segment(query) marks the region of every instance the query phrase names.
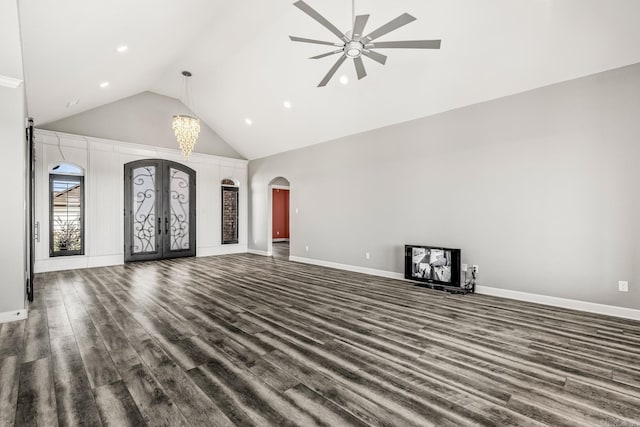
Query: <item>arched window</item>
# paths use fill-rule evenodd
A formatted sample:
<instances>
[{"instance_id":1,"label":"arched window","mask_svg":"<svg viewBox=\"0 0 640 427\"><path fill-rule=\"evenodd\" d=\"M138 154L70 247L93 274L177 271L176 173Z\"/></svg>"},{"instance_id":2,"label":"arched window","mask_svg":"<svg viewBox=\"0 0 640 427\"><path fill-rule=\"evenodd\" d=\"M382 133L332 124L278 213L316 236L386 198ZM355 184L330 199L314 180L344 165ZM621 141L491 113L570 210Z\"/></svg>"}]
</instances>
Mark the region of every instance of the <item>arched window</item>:
<instances>
[{"instance_id":1,"label":"arched window","mask_svg":"<svg viewBox=\"0 0 640 427\"><path fill-rule=\"evenodd\" d=\"M234 179L226 178L221 181L222 232L222 244L238 244L238 230L239 188L238 184Z\"/></svg>"},{"instance_id":2,"label":"arched window","mask_svg":"<svg viewBox=\"0 0 640 427\"><path fill-rule=\"evenodd\" d=\"M49 215L49 240L50 256L84 255L84 173L83 169L75 165L67 163L61 163L51 167L49 175L50 208Z\"/></svg>"}]
</instances>

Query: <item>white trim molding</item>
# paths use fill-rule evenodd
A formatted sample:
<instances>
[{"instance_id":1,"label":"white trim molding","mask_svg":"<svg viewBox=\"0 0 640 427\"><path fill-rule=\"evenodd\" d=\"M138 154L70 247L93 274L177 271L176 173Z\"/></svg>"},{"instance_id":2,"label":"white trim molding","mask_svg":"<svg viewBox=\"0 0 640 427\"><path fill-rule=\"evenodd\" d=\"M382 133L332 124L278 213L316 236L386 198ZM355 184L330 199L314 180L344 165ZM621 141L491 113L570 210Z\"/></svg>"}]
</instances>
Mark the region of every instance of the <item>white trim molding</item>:
<instances>
[{"instance_id":1,"label":"white trim molding","mask_svg":"<svg viewBox=\"0 0 640 427\"><path fill-rule=\"evenodd\" d=\"M635 320L640 320L640 310L583 301L549 296L497 288L484 286L477 286L476 291L478 294L505 298L563 308L617 317Z\"/></svg>"},{"instance_id":2,"label":"white trim molding","mask_svg":"<svg viewBox=\"0 0 640 427\"><path fill-rule=\"evenodd\" d=\"M177 149L154 146L88 136L78 135L61 132L52 131L36 128L35 133L36 141L43 144L84 149L90 148L95 150L135 155L144 157L163 156L162 158L169 159L185 163L181 151ZM229 158L215 155L193 152L189 158L189 162L195 164L199 163L236 168L247 167L249 160Z\"/></svg>"},{"instance_id":3,"label":"white trim molding","mask_svg":"<svg viewBox=\"0 0 640 427\"><path fill-rule=\"evenodd\" d=\"M272 256L266 251L262 251L253 249L249 249L248 248L247 253L262 256Z\"/></svg>"},{"instance_id":4,"label":"white trim molding","mask_svg":"<svg viewBox=\"0 0 640 427\"><path fill-rule=\"evenodd\" d=\"M476 293L480 295L485 295L541 304L549 306L557 307L622 318L636 320L640 320L640 310L622 307L569 299L529 293L484 286L476 286ZM393 272L343 264L332 262L301 257L290 256L288 260L292 261L326 267L400 280L406 280L403 273Z\"/></svg>"},{"instance_id":5,"label":"white trim molding","mask_svg":"<svg viewBox=\"0 0 640 427\"><path fill-rule=\"evenodd\" d=\"M404 275L400 273L386 271L357 266L343 264L327 261L320 260L302 257L290 256L289 259L291 261L337 269L360 273L400 280L404 279Z\"/></svg>"},{"instance_id":6,"label":"white trim molding","mask_svg":"<svg viewBox=\"0 0 640 427\"><path fill-rule=\"evenodd\" d=\"M208 247L199 247L197 250L197 257L203 257L223 255L243 253L247 253L247 246L242 244L232 244L228 245L224 245Z\"/></svg>"},{"instance_id":7,"label":"white trim molding","mask_svg":"<svg viewBox=\"0 0 640 427\"><path fill-rule=\"evenodd\" d=\"M22 85L23 81L22 79L19 79L11 77L0 75L0 86L14 89L19 87Z\"/></svg>"},{"instance_id":8,"label":"white trim molding","mask_svg":"<svg viewBox=\"0 0 640 427\"><path fill-rule=\"evenodd\" d=\"M69 270L90 268L111 266L124 264L124 254L115 254L114 255L88 256L84 255L64 257L54 257L43 259L39 259L35 261L34 271L38 273Z\"/></svg>"},{"instance_id":9,"label":"white trim molding","mask_svg":"<svg viewBox=\"0 0 640 427\"><path fill-rule=\"evenodd\" d=\"M22 309L17 309L17 310L0 313L0 324L27 319L28 317L28 311L27 307Z\"/></svg>"}]
</instances>

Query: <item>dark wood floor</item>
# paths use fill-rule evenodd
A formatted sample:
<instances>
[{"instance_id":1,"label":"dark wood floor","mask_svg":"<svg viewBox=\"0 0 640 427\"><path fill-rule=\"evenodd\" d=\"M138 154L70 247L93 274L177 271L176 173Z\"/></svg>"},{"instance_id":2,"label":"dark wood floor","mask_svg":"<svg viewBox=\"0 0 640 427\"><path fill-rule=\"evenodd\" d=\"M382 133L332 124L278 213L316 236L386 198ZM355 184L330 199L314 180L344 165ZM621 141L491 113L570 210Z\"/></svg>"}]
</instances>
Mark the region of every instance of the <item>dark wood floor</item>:
<instances>
[{"instance_id":1,"label":"dark wood floor","mask_svg":"<svg viewBox=\"0 0 640 427\"><path fill-rule=\"evenodd\" d=\"M272 243L273 253L273 257L276 258L284 259L288 260L289 258L289 242L287 241L283 241L281 242L274 242Z\"/></svg>"},{"instance_id":2,"label":"dark wood floor","mask_svg":"<svg viewBox=\"0 0 640 427\"><path fill-rule=\"evenodd\" d=\"M484 296L452 296L402 282L251 255L239 255L130 264L125 266L44 274L37 278L37 301L31 306L28 321L3 324L0 330L0 425L215 425L374 425L378 426L473 425L571 425L628 426L640 424L640 323Z\"/></svg>"}]
</instances>

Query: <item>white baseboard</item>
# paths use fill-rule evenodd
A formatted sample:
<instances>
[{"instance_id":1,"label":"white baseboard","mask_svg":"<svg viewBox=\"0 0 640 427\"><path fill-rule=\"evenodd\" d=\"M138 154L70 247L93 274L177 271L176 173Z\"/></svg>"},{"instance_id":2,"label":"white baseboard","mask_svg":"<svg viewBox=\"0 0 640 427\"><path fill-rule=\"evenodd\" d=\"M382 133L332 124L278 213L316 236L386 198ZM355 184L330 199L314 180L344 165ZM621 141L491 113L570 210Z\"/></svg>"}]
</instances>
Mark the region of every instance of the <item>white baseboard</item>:
<instances>
[{"instance_id":1,"label":"white baseboard","mask_svg":"<svg viewBox=\"0 0 640 427\"><path fill-rule=\"evenodd\" d=\"M116 255L92 256L81 256L59 257L54 257L46 259L36 260L34 267L35 273L38 273L69 270L109 266L124 264L124 258L123 254L114 254Z\"/></svg>"},{"instance_id":2,"label":"white baseboard","mask_svg":"<svg viewBox=\"0 0 640 427\"><path fill-rule=\"evenodd\" d=\"M484 286L476 286L476 293L482 295L494 296L522 301L542 304L555 307L570 309L604 315L635 320L640 320L640 310L608 305L563 298L534 294L523 292ZM349 265L301 257L291 256L288 258L291 261L327 267L377 276L395 279L404 280L404 274Z\"/></svg>"},{"instance_id":3,"label":"white baseboard","mask_svg":"<svg viewBox=\"0 0 640 427\"><path fill-rule=\"evenodd\" d=\"M34 269L35 273L80 269L86 268L88 262L86 256L70 256L68 257L54 257L46 259L36 260L35 262Z\"/></svg>"},{"instance_id":4,"label":"white baseboard","mask_svg":"<svg viewBox=\"0 0 640 427\"><path fill-rule=\"evenodd\" d=\"M111 266L124 264L124 254L114 254L116 255L92 256L51 257L53 258L36 260L34 267L34 271L38 273L89 268ZM211 256L240 253L247 253L247 245L238 244L232 245L223 245L212 247L197 248L197 257Z\"/></svg>"},{"instance_id":5,"label":"white baseboard","mask_svg":"<svg viewBox=\"0 0 640 427\"><path fill-rule=\"evenodd\" d=\"M315 265L332 268L349 271L367 274L377 276L395 279L404 279L404 275L400 273L386 271L357 266L343 264L320 260L294 256L290 256L289 259L291 261Z\"/></svg>"},{"instance_id":6,"label":"white baseboard","mask_svg":"<svg viewBox=\"0 0 640 427\"><path fill-rule=\"evenodd\" d=\"M118 254L116 255L109 255L103 256L89 257L87 261L87 268L112 266L124 264L124 254Z\"/></svg>"},{"instance_id":7,"label":"white baseboard","mask_svg":"<svg viewBox=\"0 0 640 427\"><path fill-rule=\"evenodd\" d=\"M229 245L223 245L211 247L199 247L197 251L197 257L202 257L222 255L242 253L247 253L247 245L241 244L231 244Z\"/></svg>"},{"instance_id":8,"label":"white baseboard","mask_svg":"<svg viewBox=\"0 0 640 427\"><path fill-rule=\"evenodd\" d=\"M475 291L479 294L500 297L522 301L542 304L550 306L564 308L617 317L635 320L640 320L640 310L589 302L564 298L555 297L490 287L484 286L477 286Z\"/></svg>"},{"instance_id":9,"label":"white baseboard","mask_svg":"<svg viewBox=\"0 0 640 427\"><path fill-rule=\"evenodd\" d=\"M247 252L251 254L263 256L270 256L272 255L265 251L263 251L252 249L248 249Z\"/></svg>"},{"instance_id":10,"label":"white baseboard","mask_svg":"<svg viewBox=\"0 0 640 427\"><path fill-rule=\"evenodd\" d=\"M17 309L17 310L0 313L0 324L10 322L22 320L27 319L28 315L28 308L21 309Z\"/></svg>"},{"instance_id":11,"label":"white baseboard","mask_svg":"<svg viewBox=\"0 0 640 427\"><path fill-rule=\"evenodd\" d=\"M288 238L276 238L272 239L272 242L276 243L281 242L288 242L291 240Z\"/></svg>"}]
</instances>

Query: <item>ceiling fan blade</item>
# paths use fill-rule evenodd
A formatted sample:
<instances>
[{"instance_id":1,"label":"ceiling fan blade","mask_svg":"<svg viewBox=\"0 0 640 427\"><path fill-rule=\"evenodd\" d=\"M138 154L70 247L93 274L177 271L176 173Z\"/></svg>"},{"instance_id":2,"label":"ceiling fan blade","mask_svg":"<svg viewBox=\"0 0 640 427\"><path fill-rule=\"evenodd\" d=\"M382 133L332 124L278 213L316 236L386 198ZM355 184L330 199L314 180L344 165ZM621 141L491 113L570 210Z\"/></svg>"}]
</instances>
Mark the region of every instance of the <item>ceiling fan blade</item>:
<instances>
[{"instance_id":1,"label":"ceiling fan blade","mask_svg":"<svg viewBox=\"0 0 640 427\"><path fill-rule=\"evenodd\" d=\"M388 48L396 48L419 49L440 49L441 45L441 40L415 40L413 41L399 41L379 42L368 44L366 48L373 48L377 49Z\"/></svg>"},{"instance_id":2,"label":"ceiling fan blade","mask_svg":"<svg viewBox=\"0 0 640 427\"><path fill-rule=\"evenodd\" d=\"M357 74L359 80L367 76L367 75L362 58L363 57L358 57L354 59L354 62Z\"/></svg>"},{"instance_id":3,"label":"ceiling fan blade","mask_svg":"<svg viewBox=\"0 0 640 427\"><path fill-rule=\"evenodd\" d=\"M342 53L344 52L343 48L338 50L326 53L309 58L312 59L319 59L330 56L335 54Z\"/></svg>"},{"instance_id":4,"label":"ceiling fan blade","mask_svg":"<svg viewBox=\"0 0 640 427\"><path fill-rule=\"evenodd\" d=\"M401 27L406 25L416 20L416 18L406 13L405 13L370 33L362 40L367 43L380 37Z\"/></svg>"},{"instance_id":5,"label":"ceiling fan blade","mask_svg":"<svg viewBox=\"0 0 640 427\"><path fill-rule=\"evenodd\" d=\"M319 84L318 87L323 87L327 85L327 84L335 74L340 67L345 61L347 59L346 55L342 55Z\"/></svg>"},{"instance_id":6,"label":"ceiling fan blade","mask_svg":"<svg viewBox=\"0 0 640 427\"><path fill-rule=\"evenodd\" d=\"M294 3L294 6L298 8L329 30L339 38L345 42L349 41L343 33L335 26L305 2L300 0Z\"/></svg>"},{"instance_id":7,"label":"ceiling fan blade","mask_svg":"<svg viewBox=\"0 0 640 427\"><path fill-rule=\"evenodd\" d=\"M325 45L336 46L342 46L342 44L330 42L311 39L293 36L289 36L289 37L291 41L308 43Z\"/></svg>"},{"instance_id":8,"label":"ceiling fan blade","mask_svg":"<svg viewBox=\"0 0 640 427\"><path fill-rule=\"evenodd\" d=\"M370 50L363 50L361 55L364 55L377 62L383 65L385 65L387 58L387 56L381 54Z\"/></svg>"},{"instance_id":9,"label":"ceiling fan blade","mask_svg":"<svg viewBox=\"0 0 640 427\"><path fill-rule=\"evenodd\" d=\"M362 38L364 29L369 18L369 15L358 15L355 20L352 35L353 40L359 40Z\"/></svg>"}]
</instances>

